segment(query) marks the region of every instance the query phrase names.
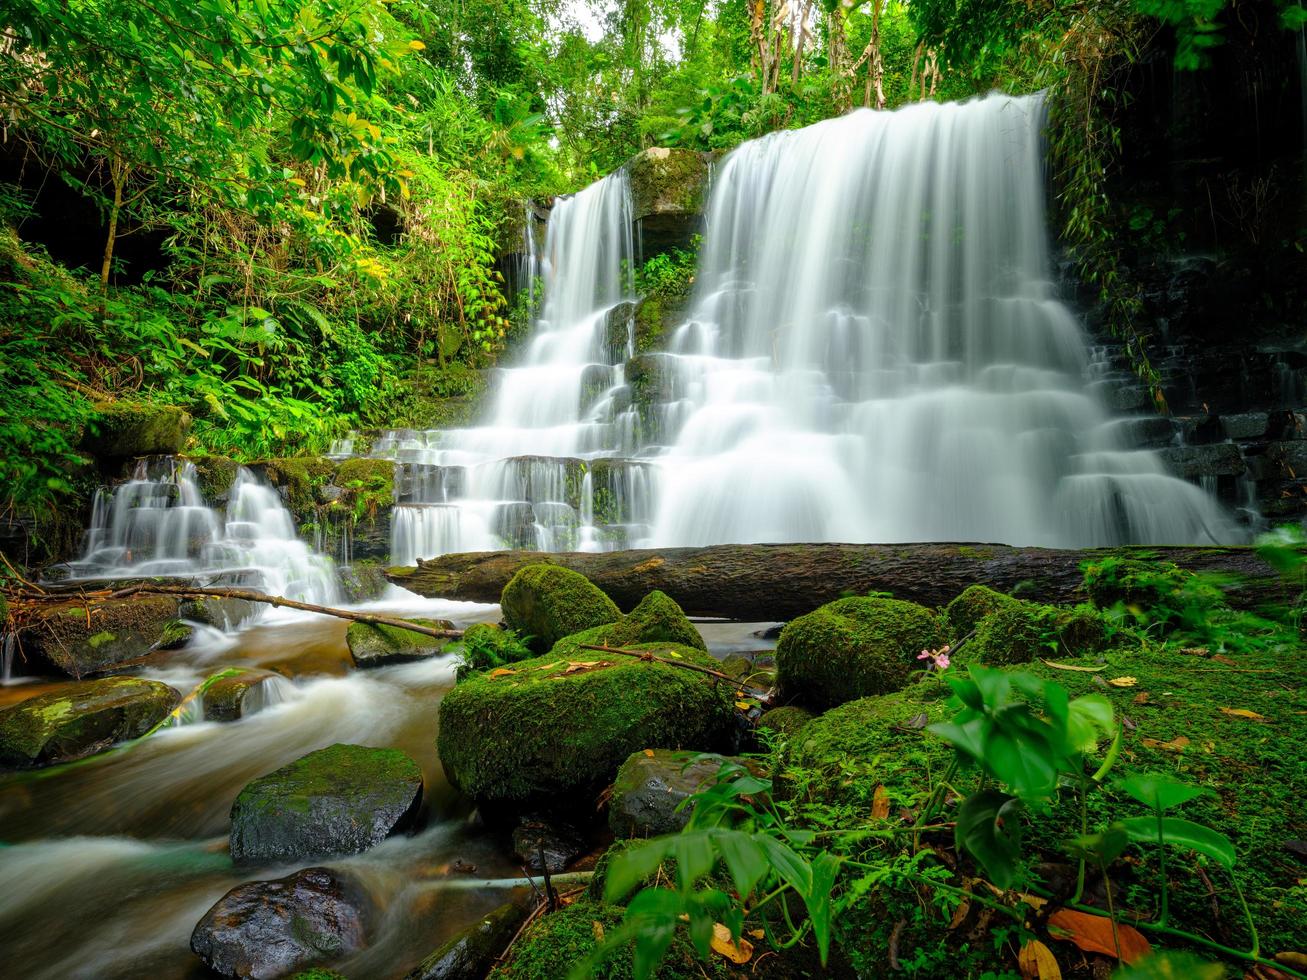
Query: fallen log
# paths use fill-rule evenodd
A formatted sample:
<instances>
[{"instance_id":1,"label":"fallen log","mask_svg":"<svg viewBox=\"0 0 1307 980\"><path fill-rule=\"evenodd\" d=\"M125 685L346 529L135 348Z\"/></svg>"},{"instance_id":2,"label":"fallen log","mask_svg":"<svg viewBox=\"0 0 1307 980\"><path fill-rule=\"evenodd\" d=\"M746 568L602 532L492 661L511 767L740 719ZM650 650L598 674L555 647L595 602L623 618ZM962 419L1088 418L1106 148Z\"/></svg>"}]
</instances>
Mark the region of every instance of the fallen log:
<instances>
[{"instance_id":1,"label":"fallen log","mask_svg":"<svg viewBox=\"0 0 1307 980\"><path fill-rule=\"evenodd\" d=\"M1231 604L1244 609L1292 598L1282 578L1249 547L1128 547L1074 550L982 544L929 543L921 544L762 544L558 554L518 551L456 553L420 561L416 568L389 569L387 579L422 596L496 603L505 584L523 565L551 563L581 572L628 611L655 588L666 593L690 615L754 622L785 621L844 595L884 592L929 606L943 606L968 586L977 583L1047 603L1073 603L1084 600L1081 564L1111 556L1168 561L1190 571L1228 575L1227 595Z\"/></svg>"}]
</instances>

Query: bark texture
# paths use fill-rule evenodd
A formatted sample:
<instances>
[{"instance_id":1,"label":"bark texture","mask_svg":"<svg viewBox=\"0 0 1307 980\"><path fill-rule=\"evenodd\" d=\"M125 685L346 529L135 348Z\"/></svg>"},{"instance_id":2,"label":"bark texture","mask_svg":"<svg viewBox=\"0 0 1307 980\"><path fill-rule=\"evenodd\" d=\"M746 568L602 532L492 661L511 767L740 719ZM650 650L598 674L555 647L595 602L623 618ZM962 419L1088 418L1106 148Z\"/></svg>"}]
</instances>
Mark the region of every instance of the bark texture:
<instances>
[{"instance_id":1,"label":"bark texture","mask_svg":"<svg viewBox=\"0 0 1307 980\"><path fill-rule=\"evenodd\" d=\"M668 594L690 615L753 621L784 621L845 595L879 591L930 606L942 606L970 585L978 583L1045 603L1072 603L1083 600L1081 563L1113 555L1168 561L1190 571L1219 573L1233 577L1227 590L1230 604L1244 608L1289 598L1281 578L1249 547L1136 547L1072 550L981 544L932 543L880 545L835 544L738 545L622 551L599 554L508 551L450 554L419 562L418 567L390 569L388 579L423 596L497 603L502 589L515 572L527 564L549 563L580 571L627 611L655 588Z\"/></svg>"}]
</instances>

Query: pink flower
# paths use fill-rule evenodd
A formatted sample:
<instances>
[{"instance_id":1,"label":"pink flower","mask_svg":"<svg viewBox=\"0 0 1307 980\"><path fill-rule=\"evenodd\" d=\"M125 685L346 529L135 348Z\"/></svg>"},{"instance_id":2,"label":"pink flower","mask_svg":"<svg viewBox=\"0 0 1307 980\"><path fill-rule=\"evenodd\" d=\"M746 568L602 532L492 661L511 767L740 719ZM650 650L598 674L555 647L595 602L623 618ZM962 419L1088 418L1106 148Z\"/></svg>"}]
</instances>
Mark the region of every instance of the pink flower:
<instances>
[{"instance_id":1,"label":"pink flower","mask_svg":"<svg viewBox=\"0 0 1307 980\"><path fill-rule=\"evenodd\" d=\"M936 651L924 649L917 658L919 660L924 660L928 659L932 661L931 667L939 671L946 669L950 664L950 660L949 655L950 647L947 645Z\"/></svg>"}]
</instances>

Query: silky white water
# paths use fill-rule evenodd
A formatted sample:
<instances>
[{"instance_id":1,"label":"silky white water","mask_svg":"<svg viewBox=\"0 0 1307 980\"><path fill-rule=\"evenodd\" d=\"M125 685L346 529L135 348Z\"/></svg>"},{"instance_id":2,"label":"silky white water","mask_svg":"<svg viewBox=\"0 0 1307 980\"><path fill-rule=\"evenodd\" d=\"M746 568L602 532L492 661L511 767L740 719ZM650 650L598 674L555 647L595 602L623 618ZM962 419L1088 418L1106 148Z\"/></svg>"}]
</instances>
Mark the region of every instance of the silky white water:
<instances>
[{"instance_id":1,"label":"silky white water","mask_svg":"<svg viewBox=\"0 0 1307 980\"><path fill-rule=\"evenodd\" d=\"M1052 284L1045 205L1041 98L993 96L963 104L919 103L891 113L864 111L747 143L725 158L714 175L694 297L666 352L619 364L633 349L613 342L629 252L629 193L620 171L554 207L543 258L546 305L519 365L503 372L486 424L466 430L390 433L373 447L373 454L400 460L440 489L397 509L392 560L399 564L447 551L516 547L556 550L742 542L972 540L1059 547L1236 540L1240 533L1208 493L1167 473L1155 453L1129 448L1091 383L1086 336Z\"/></svg>"}]
</instances>

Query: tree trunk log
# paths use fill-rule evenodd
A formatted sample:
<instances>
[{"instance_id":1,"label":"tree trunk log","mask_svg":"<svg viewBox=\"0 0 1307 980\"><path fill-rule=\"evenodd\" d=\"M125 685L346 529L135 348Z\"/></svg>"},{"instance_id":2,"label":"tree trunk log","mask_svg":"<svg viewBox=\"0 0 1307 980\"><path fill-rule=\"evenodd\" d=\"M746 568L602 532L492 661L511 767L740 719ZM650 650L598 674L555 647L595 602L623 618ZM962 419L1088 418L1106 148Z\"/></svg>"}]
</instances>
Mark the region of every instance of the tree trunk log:
<instances>
[{"instance_id":1,"label":"tree trunk log","mask_svg":"<svg viewBox=\"0 0 1307 980\"><path fill-rule=\"evenodd\" d=\"M423 596L496 603L504 586L516 571L528 564L551 563L581 572L628 611L655 588L668 594L690 615L760 622L785 621L847 594L885 592L929 606L943 606L968 586L977 583L1047 603L1073 603L1083 600L1081 563L1113 555L1169 561L1191 571L1220 573L1236 579L1226 588L1230 604L1244 608L1292 598L1282 579L1249 547L1169 547L1069 550L982 544L933 543L888 545L830 544L734 545L592 553L548 553L508 551L450 554L419 562L418 567L388 571L389 580Z\"/></svg>"}]
</instances>

